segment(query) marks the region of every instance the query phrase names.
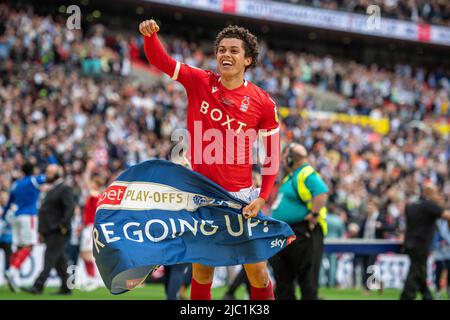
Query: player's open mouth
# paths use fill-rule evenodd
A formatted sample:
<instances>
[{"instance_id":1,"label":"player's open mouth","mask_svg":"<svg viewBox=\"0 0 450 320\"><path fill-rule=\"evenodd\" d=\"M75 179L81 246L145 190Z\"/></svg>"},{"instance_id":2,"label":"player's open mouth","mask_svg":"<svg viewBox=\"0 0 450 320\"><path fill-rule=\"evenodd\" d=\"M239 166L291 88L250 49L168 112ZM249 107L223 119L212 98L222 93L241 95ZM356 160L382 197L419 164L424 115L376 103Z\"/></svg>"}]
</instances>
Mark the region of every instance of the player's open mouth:
<instances>
[{"instance_id":1,"label":"player's open mouth","mask_svg":"<svg viewBox=\"0 0 450 320\"><path fill-rule=\"evenodd\" d=\"M223 61L222 62L222 66L225 67L229 67L233 66L232 62L230 61L225 60Z\"/></svg>"}]
</instances>

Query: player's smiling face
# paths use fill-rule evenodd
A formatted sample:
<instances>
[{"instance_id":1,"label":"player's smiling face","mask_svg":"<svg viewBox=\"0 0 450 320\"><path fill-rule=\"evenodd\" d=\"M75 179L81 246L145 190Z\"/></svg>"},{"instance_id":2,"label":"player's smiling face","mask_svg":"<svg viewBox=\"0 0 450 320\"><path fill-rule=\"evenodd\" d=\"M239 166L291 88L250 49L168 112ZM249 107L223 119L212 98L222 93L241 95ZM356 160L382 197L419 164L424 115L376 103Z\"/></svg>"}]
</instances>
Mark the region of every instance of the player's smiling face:
<instances>
[{"instance_id":1,"label":"player's smiling face","mask_svg":"<svg viewBox=\"0 0 450 320\"><path fill-rule=\"evenodd\" d=\"M242 40L234 38L225 38L220 41L218 48L216 56L219 72L221 76L228 77L237 75L245 73L245 67L251 64L251 57L245 57L245 51Z\"/></svg>"}]
</instances>

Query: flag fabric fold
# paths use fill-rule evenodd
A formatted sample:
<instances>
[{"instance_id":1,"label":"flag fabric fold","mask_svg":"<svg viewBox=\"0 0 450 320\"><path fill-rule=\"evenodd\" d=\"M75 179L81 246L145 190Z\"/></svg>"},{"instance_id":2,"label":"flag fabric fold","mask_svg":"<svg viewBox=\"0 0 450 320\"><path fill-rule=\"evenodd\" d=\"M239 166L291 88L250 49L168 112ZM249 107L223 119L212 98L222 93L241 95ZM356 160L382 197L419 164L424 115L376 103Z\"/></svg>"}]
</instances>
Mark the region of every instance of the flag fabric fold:
<instances>
[{"instance_id":1,"label":"flag fabric fold","mask_svg":"<svg viewBox=\"0 0 450 320\"><path fill-rule=\"evenodd\" d=\"M202 175L174 163L162 160L150 160L132 167L125 171L107 188L100 198L95 219L93 235L94 240L93 249L95 260L101 276L107 288L114 294L126 292L141 284L158 266L182 263L199 263L212 266L226 266L259 262L266 260L284 248L296 238L288 224L263 215L261 211L256 218L244 219L241 210L247 203L234 197L221 187Z\"/></svg>"}]
</instances>

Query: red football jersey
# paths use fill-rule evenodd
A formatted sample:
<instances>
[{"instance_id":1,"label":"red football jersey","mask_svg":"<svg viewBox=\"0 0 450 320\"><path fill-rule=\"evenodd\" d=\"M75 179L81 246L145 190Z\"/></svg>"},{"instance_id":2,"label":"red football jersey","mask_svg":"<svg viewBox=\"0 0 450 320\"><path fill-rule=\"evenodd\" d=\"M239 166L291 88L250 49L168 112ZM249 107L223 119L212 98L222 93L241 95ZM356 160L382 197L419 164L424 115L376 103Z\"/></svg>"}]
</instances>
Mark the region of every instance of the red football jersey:
<instances>
[{"instance_id":1,"label":"red football jersey","mask_svg":"<svg viewBox=\"0 0 450 320\"><path fill-rule=\"evenodd\" d=\"M268 169L266 175L263 170L263 177L260 196L267 200L278 171L279 157L279 127L275 103L265 91L250 82L246 81L238 88L230 90L223 86L219 75L211 71L202 70L177 61L169 57L161 45L156 34L145 38L145 52L149 61L172 78L180 82L186 89L188 100L187 128L189 133L189 140L188 158L194 171L199 172L229 191L234 192L252 186L252 147L257 137L262 135L266 149L266 161L263 166Z\"/></svg>"}]
</instances>

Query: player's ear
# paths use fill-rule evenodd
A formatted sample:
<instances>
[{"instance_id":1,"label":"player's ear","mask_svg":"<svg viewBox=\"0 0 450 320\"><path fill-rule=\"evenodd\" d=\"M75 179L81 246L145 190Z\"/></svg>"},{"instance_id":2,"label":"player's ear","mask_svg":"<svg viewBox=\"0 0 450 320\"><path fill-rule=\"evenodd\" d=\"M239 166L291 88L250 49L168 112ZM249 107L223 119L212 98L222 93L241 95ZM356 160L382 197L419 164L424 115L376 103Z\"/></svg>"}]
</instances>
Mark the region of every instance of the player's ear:
<instances>
[{"instance_id":1,"label":"player's ear","mask_svg":"<svg viewBox=\"0 0 450 320\"><path fill-rule=\"evenodd\" d=\"M247 67L251 65L252 63L252 57L245 57L244 62L245 67Z\"/></svg>"}]
</instances>

